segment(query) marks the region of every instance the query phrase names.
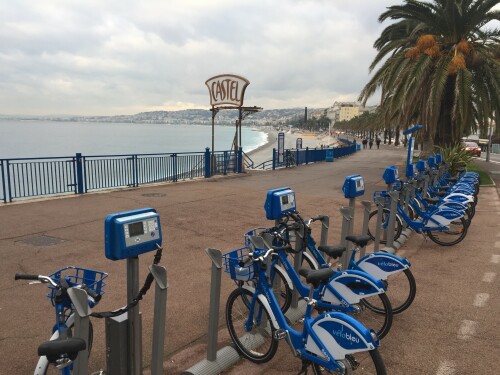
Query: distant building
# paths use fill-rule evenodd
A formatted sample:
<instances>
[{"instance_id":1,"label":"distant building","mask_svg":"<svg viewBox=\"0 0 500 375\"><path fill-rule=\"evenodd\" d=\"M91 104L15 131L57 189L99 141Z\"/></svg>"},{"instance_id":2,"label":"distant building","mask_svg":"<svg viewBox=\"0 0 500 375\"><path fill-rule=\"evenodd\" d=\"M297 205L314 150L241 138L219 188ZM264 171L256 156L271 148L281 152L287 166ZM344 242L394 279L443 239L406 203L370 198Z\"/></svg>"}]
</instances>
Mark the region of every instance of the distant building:
<instances>
[{"instance_id":1,"label":"distant building","mask_svg":"<svg viewBox=\"0 0 500 375\"><path fill-rule=\"evenodd\" d=\"M327 115L332 121L334 123L338 121L347 121L364 113L365 112L370 112L374 111L377 107L366 107L362 106L359 102L335 102L332 106L327 109Z\"/></svg>"}]
</instances>

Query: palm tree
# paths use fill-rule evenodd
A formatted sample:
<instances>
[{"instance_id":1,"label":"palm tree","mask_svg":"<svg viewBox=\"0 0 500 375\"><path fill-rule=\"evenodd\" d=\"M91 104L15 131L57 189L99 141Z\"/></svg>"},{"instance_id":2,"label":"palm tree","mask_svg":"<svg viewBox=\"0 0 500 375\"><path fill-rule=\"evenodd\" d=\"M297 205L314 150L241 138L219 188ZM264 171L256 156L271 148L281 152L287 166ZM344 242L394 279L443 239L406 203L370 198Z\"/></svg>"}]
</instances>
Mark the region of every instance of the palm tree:
<instances>
[{"instance_id":1,"label":"palm tree","mask_svg":"<svg viewBox=\"0 0 500 375\"><path fill-rule=\"evenodd\" d=\"M444 146L458 143L462 137L479 128L483 131L488 125L489 119L494 112L497 125L500 114L500 60L499 55L500 29L484 27L490 21L500 21L500 12L492 9L500 0L435 0L427 1L405 0L404 4L392 6L378 18L380 22L391 19L397 21L384 29L373 46L379 51L370 67L371 73L378 64L382 65L362 90L359 100L365 103L377 90L381 89L381 111L387 124L398 124L405 128L417 122L426 125L423 137L425 151L431 152L433 144Z\"/></svg>"}]
</instances>

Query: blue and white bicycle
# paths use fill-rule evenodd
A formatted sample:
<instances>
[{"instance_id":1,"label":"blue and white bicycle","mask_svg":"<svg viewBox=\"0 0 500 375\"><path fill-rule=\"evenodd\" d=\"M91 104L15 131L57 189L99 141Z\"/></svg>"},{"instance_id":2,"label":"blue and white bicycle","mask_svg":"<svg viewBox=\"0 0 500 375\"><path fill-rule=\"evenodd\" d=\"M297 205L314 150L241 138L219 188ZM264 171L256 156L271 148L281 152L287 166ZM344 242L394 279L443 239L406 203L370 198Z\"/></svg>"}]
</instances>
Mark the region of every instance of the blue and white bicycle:
<instances>
[{"instance_id":1,"label":"blue and white bicycle","mask_svg":"<svg viewBox=\"0 0 500 375\"><path fill-rule=\"evenodd\" d=\"M270 278L270 266L277 249L242 248L227 254L225 258L226 270L236 282L242 278L255 281L254 286L240 284L229 296L226 306L226 320L229 333L238 351L246 358L257 363L267 362L275 356L279 339L285 339L295 356L302 360L302 368L299 374L307 374L307 369L311 366L314 374L322 374L333 373L342 375L353 374L370 374L385 375L386 370L378 350L379 340L375 332L366 328L355 319L345 314L336 312L325 313L313 318L312 313L317 301L314 297L316 289L323 288L329 281L334 271L330 268L310 272L306 278L310 293L306 299L307 303L302 330L297 330L293 328L283 313L275 296Z\"/></svg>"}]
</instances>

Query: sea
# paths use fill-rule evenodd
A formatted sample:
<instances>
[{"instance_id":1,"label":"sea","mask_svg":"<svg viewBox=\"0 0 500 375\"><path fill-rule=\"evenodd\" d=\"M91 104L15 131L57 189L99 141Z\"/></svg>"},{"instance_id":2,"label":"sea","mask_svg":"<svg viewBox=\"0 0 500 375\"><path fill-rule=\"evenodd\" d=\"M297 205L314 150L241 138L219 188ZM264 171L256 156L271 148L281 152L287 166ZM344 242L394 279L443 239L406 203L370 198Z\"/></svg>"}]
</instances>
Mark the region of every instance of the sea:
<instances>
[{"instance_id":1,"label":"sea","mask_svg":"<svg viewBox=\"0 0 500 375\"><path fill-rule=\"evenodd\" d=\"M45 120L12 120L0 119L0 159L70 156L80 153L85 156L98 155L116 155L162 153L201 152L212 145L212 126L208 125L117 123L49 121ZM242 126L242 148L247 153L267 143L267 134L260 130ZM216 125L214 129L215 151L221 151L230 150L235 136L235 126L220 126Z\"/></svg>"}]
</instances>

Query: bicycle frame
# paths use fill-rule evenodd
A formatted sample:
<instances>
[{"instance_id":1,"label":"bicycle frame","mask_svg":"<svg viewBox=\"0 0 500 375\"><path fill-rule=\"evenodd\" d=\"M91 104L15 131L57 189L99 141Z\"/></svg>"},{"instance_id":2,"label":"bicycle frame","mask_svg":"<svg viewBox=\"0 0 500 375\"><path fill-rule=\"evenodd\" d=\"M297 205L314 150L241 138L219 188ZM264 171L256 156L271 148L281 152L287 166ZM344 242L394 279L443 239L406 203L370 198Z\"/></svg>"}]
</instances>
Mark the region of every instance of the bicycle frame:
<instances>
[{"instance_id":1,"label":"bicycle frame","mask_svg":"<svg viewBox=\"0 0 500 375\"><path fill-rule=\"evenodd\" d=\"M252 299L249 304L249 316L245 324L246 330L250 332L252 324L262 321L262 310L257 311L257 316L254 315L256 301L259 300L268 312L274 328L286 331L286 339L292 350L296 354L298 353L301 359L316 363L330 370L341 370L336 360L344 359L346 355L374 349L379 345L378 339L374 340L374 333L352 318L344 314L334 312L322 314L314 319L310 317L313 307L312 303L307 303L303 332L295 331L288 323L274 295L272 288L267 280L267 274L262 264L258 264L257 287L241 286L252 293ZM320 338L318 331L323 330ZM328 320L328 327L324 326ZM320 323L324 327L319 327Z\"/></svg>"}]
</instances>

